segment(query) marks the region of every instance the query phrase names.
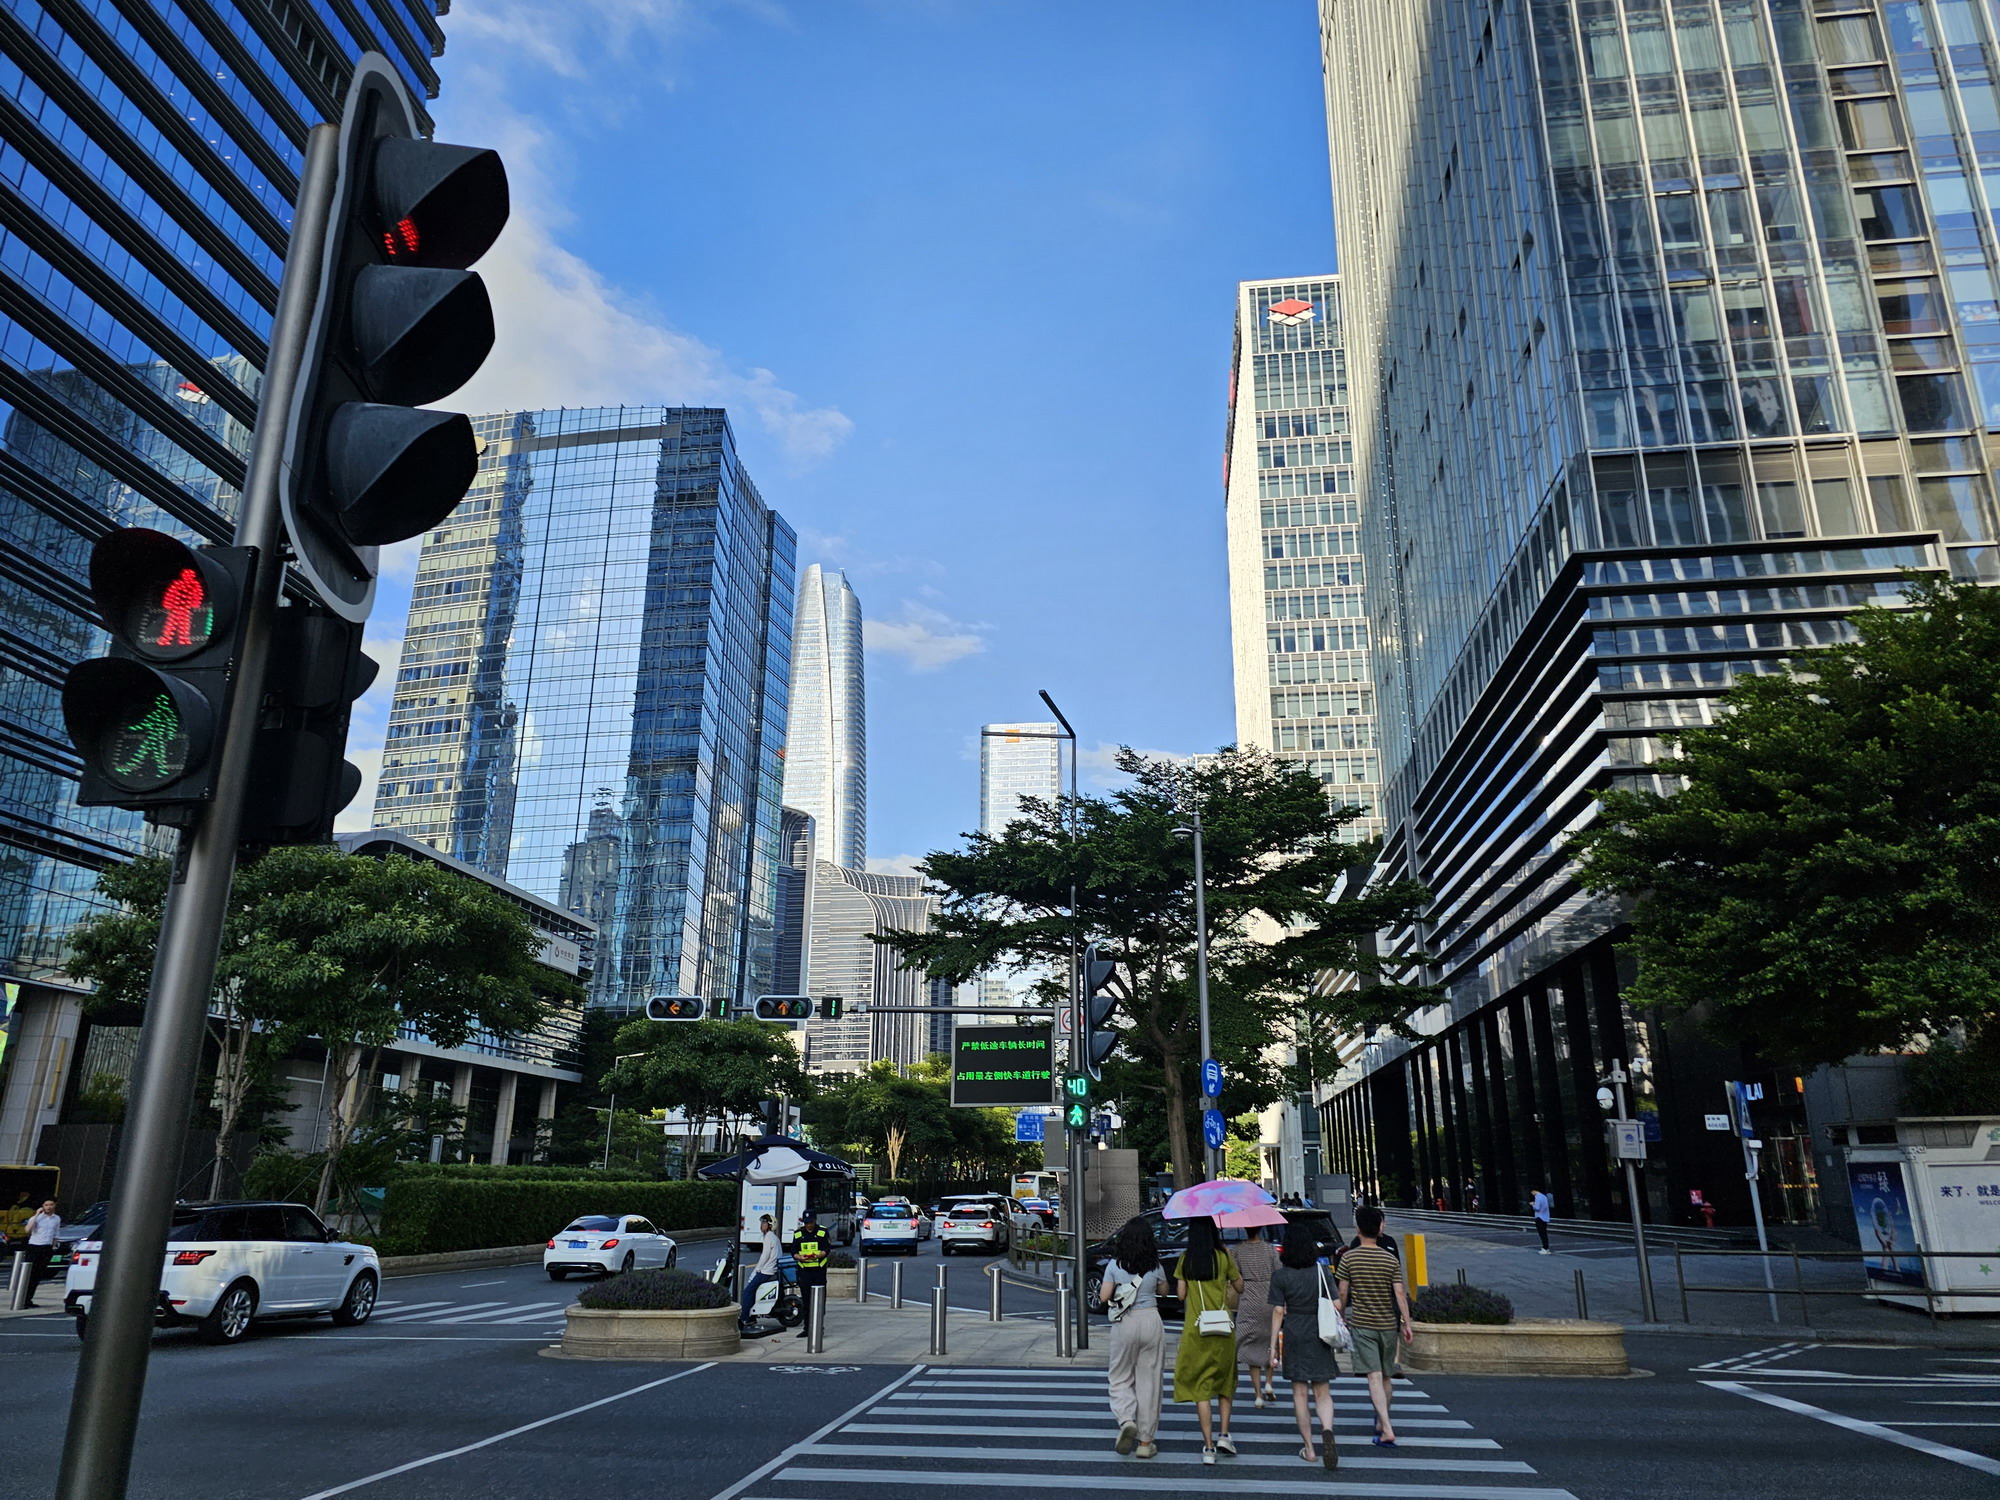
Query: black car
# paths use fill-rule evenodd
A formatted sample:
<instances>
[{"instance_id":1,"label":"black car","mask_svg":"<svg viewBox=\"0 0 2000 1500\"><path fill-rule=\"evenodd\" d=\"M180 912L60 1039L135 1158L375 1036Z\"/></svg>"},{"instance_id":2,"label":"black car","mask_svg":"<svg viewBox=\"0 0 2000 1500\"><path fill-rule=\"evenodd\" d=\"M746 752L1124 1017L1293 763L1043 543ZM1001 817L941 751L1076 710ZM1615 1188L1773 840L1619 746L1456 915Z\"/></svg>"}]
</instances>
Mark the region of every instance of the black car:
<instances>
[{"instance_id":1,"label":"black car","mask_svg":"<svg viewBox=\"0 0 2000 1500\"><path fill-rule=\"evenodd\" d=\"M1149 1210L1137 1216L1151 1224L1159 1247L1164 1269L1170 1273L1175 1260L1185 1249L1187 1237L1187 1220L1166 1219L1160 1210ZM1329 1214L1324 1209L1282 1209L1288 1222L1304 1223L1312 1229L1320 1256L1334 1258L1345 1243ZM1097 1295L1103 1264L1111 1258L1111 1243L1108 1237L1087 1247L1086 1296L1093 1311L1099 1311ZM1182 1316L1184 1310L1180 1299L1164 1288L1158 1298L1161 1315L1167 1318ZM1275 1225L1268 1233L1283 1234Z\"/></svg>"}]
</instances>

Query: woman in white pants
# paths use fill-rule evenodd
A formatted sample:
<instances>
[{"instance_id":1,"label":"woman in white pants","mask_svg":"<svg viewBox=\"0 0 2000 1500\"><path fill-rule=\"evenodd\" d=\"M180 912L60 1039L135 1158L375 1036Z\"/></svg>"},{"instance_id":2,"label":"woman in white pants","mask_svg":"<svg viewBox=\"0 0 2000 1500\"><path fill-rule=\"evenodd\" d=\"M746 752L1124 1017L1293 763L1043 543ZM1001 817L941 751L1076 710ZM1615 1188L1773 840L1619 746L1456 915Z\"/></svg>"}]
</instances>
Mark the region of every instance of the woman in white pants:
<instances>
[{"instance_id":1,"label":"woman in white pants","mask_svg":"<svg viewBox=\"0 0 2000 1500\"><path fill-rule=\"evenodd\" d=\"M1152 1227L1143 1217L1129 1219L1112 1240L1112 1258L1104 1265L1098 1294L1112 1321L1108 1376L1110 1402L1119 1430L1113 1446L1119 1454L1148 1458L1156 1457L1166 1341L1156 1299L1164 1278Z\"/></svg>"}]
</instances>

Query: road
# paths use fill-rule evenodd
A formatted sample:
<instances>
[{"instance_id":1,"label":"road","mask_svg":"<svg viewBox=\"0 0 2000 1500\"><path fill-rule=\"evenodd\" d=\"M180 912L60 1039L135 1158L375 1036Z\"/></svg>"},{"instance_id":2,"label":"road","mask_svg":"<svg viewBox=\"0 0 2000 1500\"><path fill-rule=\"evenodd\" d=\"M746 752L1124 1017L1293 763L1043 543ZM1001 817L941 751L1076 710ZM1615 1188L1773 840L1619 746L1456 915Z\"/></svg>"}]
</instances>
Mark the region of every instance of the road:
<instances>
[{"instance_id":1,"label":"road","mask_svg":"<svg viewBox=\"0 0 2000 1500\"><path fill-rule=\"evenodd\" d=\"M132 1492L136 1500L330 1500L337 1494L372 1500L596 1500L627 1493L683 1500L996 1499L1038 1489L1119 1496L1166 1493L1361 1495L1438 1500L1620 1500L1646 1493L1743 1493L1780 1500L1914 1492L1935 1500L1992 1496L2000 1472L2000 1355L1635 1335L1631 1354L1650 1375L1606 1382L1427 1377L1398 1386L1404 1442L1396 1453L1374 1451L1358 1386L1338 1390L1339 1475L1299 1463L1288 1410L1238 1408L1239 1457L1202 1467L1190 1409L1168 1404L1158 1460L1121 1460L1111 1450L1101 1374L1088 1370L766 1364L601 1364L543 1358L571 1291L529 1268L392 1278L376 1321L352 1331L317 1323L265 1325L237 1348L209 1348L178 1332L157 1338ZM60 1317L0 1323L0 1495L49 1494L78 1343ZM720 1246L687 1246L686 1265L711 1264ZM984 1314L982 1297L952 1300Z\"/></svg>"}]
</instances>

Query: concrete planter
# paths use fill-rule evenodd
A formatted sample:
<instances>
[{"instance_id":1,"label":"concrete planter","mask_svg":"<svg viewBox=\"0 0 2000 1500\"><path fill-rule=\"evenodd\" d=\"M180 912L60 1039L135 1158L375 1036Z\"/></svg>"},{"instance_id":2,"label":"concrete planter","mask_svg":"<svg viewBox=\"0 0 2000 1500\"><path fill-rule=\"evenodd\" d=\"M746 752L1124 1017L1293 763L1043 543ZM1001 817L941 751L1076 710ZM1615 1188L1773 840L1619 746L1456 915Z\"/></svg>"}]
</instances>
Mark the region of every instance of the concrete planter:
<instances>
[{"instance_id":1,"label":"concrete planter","mask_svg":"<svg viewBox=\"0 0 2000 1500\"><path fill-rule=\"evenodd\" d=\"M1414 1323L1414 1340L1403 1353L1403 1365L1411 1371L1456 1374L1519 1374L1585 1376L1621 1376L1630 1373L1621 1324L1573 1319L1529 1319L1503 1325Z\"/></svg>"},{"instance_id":2,"label":"concrete planter","mask_svg":"<svg viewBox=\"0 0 2000 1500\"><path fill-rule=\"evenodd\" d=\"M633 1311L588 1309L574 1304L566 1310L567 1321L562 1344L563 1352L571 1357L640 1360L675 1360L708 1359L738 1352L737 1308L733 1305L696 1311Z\"/></svg>"},{"instance_id":3,"label":"concrete planter","mask_svg":"<svg viewBox=\"0 0 2000 1500\"><path fill-rule=\"evenodd\" d=\"M858 1299L859 1267L847 1268L828 1267L827 1274L826 1298L829 1303L842 1300L851 1301Z\"/></svg>"}]
</instances>

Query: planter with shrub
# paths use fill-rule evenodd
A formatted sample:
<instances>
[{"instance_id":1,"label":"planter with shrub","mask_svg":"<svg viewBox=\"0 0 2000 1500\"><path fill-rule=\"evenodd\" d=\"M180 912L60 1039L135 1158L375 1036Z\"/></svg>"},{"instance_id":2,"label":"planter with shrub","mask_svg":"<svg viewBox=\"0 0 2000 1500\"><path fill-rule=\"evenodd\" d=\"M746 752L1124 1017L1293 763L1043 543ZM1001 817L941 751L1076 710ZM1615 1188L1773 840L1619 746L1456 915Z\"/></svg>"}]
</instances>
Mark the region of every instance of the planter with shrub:
<instances>
[{"instance_id":1,"label":"planter with shrub","mask_svg":"<svg viewBox=\"0 0 2000 1500\"><path fill-rule=\"evenodd\" d=\"M1630 1373L1621 1324L1573 1319L1514 1319L1511 1301L1503 1295L1472 1285L1446 1284L1422 1288L1411 1303L1414 1338L1402 1361L1409 1370L1433 1373L1615 1376Z\"/></svg>"},{"instance_id":2,"label":"planter with shrub","mask_svg":"<svg viewBox=\"0 0 2000 1500\"><path fill-rule=\"evenodd\" d=\"M829 1302L840 1300L854 1300L858 1297L859 1274L857 1261L853 1255L843 1250L835 1250L829 1255L827 1266L827 1298Z\"/></svg>"},{"instance_id":3,"label":"planter with shrub","mask_svg":"<svg viewBox=\"0 0 2000 1500\"><path fill-rule=\"evenodd\" d=\"M562 1348L566 1355L589 1358L656 1360L703 1359L734 1353L741 1347L737 1329L737 1307L726 1288L692 1272L665 1269L623 1273L586 1288L568 1310Z\"/></svg>"}]
</instances>

